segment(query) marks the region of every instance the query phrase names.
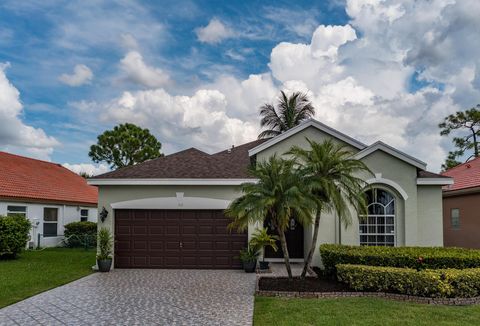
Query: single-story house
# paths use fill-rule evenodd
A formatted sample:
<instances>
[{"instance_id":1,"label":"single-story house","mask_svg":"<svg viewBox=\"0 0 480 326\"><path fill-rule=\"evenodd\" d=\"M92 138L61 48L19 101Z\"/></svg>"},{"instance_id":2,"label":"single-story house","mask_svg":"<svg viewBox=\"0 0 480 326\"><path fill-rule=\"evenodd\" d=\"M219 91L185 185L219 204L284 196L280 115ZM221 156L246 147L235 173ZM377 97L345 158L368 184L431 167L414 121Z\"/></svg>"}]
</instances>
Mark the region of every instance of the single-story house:
<instances>
[{"instance_id":1,"label":"single-story house","mask_svg":"<svg viewBox=\"0 0 480 326\"><path fill-rule=\"evenodd\" d=\"M451 246L471 248L480 248L480 158L476 158L472 160L448 170L441 174L453 178L454 184L443 187L443 210L444 242L445 246Z\"/></svg>"},{"instance_id":2,"label":"single-story house","mask_svg":"<svg viewBox=\"0 0 480 326\"><path fill-rule=\"evenodd\" d=\"M88 185L84 178L58 164L16 155L0 151L0 216L19 214L26 216L32 223L30 247L35 247L39 245L43 247L60 245L63 239L64 225L76 221L97 221L97 204L98 192L96 187Z\"/></svg>"},{"instance_id":3,"label":"single-story house","mask_svg":"<svg viewBox=\"0 0 480 326\"><path fill-rule=\"evenodd\" d=\"M104 209L109 213L100 225L111 229L115 237L114 266L124 268L239 268L238 251L247 244L248 239L257 226L250 225L247 234L229 233L227 227L229 220L224 217L223 211L233 199L241 195L239 185L245 182L255 182L247 171L247 167L276 153L280 155L289 150L292 145L308 147L306 138L320 142L329 138L348 147L356 158L361 159L375 174L366 178L370 207L369 214L361 219L354 219L353 225L345 228L334 214L322 216L317 246L323 243L336 243L357 245L404 246L443 246L442 205L442 186L453 183L450 178L426 171L426 163L381 142L367 145L319 122L311 119L269 140L257 140L210 155L193 147L170 155L114 171L89 179L89 184L99 186L99 209ZM292 220L287 236L290 256L296 261L303 261L312 235L311 227L303 227ZM266 251L266 258L271 261L280 260L280 254ZM320 257L317 251L312 264L320 265Z\"/></svg>"}]
</instances>

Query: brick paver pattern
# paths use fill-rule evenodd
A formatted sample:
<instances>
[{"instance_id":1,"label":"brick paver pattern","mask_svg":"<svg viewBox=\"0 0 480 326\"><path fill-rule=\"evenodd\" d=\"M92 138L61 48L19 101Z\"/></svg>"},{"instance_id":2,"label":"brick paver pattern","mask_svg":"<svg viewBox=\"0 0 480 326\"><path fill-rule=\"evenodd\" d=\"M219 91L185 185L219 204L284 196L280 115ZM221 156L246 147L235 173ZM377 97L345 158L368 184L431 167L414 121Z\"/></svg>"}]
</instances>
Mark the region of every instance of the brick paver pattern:
<instances>
[{"instance_id":1,"label":"brick paver pattern","mask_svg":"<svg viewBox=\"0 0 480 326\"><path fill-rule=\"evenodd\" d=\"M40 294L4 308L0 310L0 325L169 325L252 325L256 274L250 274L235 270L152 270L137 269L125 270L118 269L107 273L96 273L71 283Z\"/></svg>"}]
</instances>

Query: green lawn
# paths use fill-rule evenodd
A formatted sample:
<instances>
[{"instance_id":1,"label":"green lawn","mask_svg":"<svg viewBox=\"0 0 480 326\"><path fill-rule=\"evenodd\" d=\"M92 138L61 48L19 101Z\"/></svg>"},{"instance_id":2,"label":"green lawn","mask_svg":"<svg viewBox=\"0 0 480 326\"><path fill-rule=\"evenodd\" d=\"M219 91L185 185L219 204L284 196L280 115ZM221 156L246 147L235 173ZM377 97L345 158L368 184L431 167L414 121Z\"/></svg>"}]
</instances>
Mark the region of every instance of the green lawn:
<instances>
[{"instance_id":1,"label":"green lawn","mask_svg":"<svg viewBox=\"0 0 480 326\"><path fill-rule=\"evenodd\" d=\"M28 251L22 252L16 260L0 260L0 308L47 290L67 283L92 273L91 268L95 263L95 251L91 250L62 248L53 248L40 251Z\"/></svg>"},{"instance_id":2,"label":"green lawn","mask_svg":"<svg viewBox=\"0 0 480 326\"><path fill-rule=\"evenodd\" d=\"M269 325L389 325L478 325L480 318L480 306L437 306L399 302L373 298L312 299L297 299L255 297L254 326Z\"/></svg>"}]
</instances>

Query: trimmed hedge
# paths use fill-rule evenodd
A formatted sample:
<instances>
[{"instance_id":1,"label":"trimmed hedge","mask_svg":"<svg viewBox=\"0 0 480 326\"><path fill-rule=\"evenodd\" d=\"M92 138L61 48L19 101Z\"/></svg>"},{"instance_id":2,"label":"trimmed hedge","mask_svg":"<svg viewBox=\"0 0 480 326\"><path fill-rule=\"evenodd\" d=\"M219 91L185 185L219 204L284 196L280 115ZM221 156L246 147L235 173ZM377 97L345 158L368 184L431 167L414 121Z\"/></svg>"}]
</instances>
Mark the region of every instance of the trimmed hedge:
<instances>
[{"instance_id":1,"label":"trimmed hedge","mask_svg":"<svg viewBox=\"0 0 480 326\"><path fill-rule=\"evenodd\" d=\"M26 217L19 215L12 216L0 216L0 257L8 257L15 258L17 254L21 252L25 247L29 238L29 232L31 227L31 223Z\"/></svg>"},{"instance_id":2,"label":"trimmed hedge","mask_svg":"<svg viewBox=\"0 0 480 326\"><path fill-rule=\"evenodd\" d=\"M416 269L436 269L455 268L460 269L480 267L480 250L457 248L429 247L390 247L368 246L352 246L329 244L324 244L320 246L320 253L325 270L328 274L335 275L335 266L338 264L351 264L392 267L404 267Z\"/></svg>"},{"instance_id":3,"label":"trimmed hedge","mask_svg":"<svg viewBox=\"0 0 480 326\"><path fill-rule=\"evenodd\" d=\"M358 265L340 264L336 266L338 280L347 284L353 289L360 291L391 292L402 294L429 297L475 297L480 296L480 268L466 269L461 270L457 269L427 269L418 271L415 269L407 268L385 267Z\"/></svg>"},{"instance_id":4,"label":"trimmed hedge","mask_svg":"<svg viewBox=\"0 0 480 326\"><path fill-rule=\"evenodd\" d=\"M68 247L96 247L97 229L97 223L92 222L88 221L82 222L72 222L65 225L65 229L64 234L65 238L65 242Z\"/></svg>"}]
</instances>

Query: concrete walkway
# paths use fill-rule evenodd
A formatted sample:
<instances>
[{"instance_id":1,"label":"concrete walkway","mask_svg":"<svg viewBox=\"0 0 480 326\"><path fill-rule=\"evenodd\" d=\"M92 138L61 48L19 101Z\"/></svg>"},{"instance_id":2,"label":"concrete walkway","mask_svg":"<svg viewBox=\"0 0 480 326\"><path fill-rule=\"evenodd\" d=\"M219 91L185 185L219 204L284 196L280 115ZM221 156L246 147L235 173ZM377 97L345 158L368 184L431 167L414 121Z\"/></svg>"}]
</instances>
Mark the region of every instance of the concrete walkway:
<instances>
[{"instance_id":1,"label":"concrete walkway","mask_svg":"<svg viewBox=\"0 0 480 326\"><path fill-rule=\"evenodd\" d=\"M163 325L252 325L255 283L256 275L233 270L131 270L115 270L109 273L96 273L71 283L40 294L0 310L0 325Z\"/></svg>"}]
</instances>

